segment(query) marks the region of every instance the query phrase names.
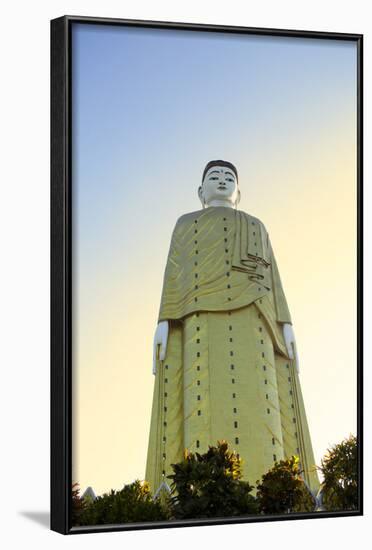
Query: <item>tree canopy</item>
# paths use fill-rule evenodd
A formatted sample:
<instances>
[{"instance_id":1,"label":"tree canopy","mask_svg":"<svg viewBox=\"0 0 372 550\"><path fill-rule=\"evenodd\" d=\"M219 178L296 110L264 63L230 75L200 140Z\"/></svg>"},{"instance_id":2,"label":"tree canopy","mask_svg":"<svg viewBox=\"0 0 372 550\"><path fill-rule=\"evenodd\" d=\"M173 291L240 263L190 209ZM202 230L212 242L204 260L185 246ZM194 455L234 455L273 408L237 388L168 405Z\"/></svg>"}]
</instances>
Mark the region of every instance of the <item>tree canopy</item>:
<instances>
[{"instance_id":1,"label":"tree canopy","mask_svg":"<svg viewBox=\"0 0 372 550\"><path fill-rule=\"evenodd\" d=\"M172 480L172 495L171 504L173 517L178 519L182 518L219 517L258 513L255 499L251 493L253 486L246 482L241 480L242 474L242 462L238 454L233 451L229 451L227 441L217 441L217 446L210 446L205 454L193 453L186 450L183 461L172 465L174 473L168 477Z\"/></svg>"},{"instance_id":2,"label":"tree canopy","mask_svg":"<svg viewBox=\"0 0 372 550\"><path fill-rule=\"evenodd\" d=\"M167 477L171 480L171 494L160 490L158 498L154 498L146 481L135 480L118 491L113 490L94 499L81 498L78 483L72 485L72 520L74 526L112 524L178 519L211 518L240 516L254 514L277 514L314 511L316 504L315 499L305 484L298 456L294 456L278 462L256 482L257 488L256 497L252 493L254 487L247 481L242 480L242 460L237 452L229 450L227 441L221 440L214 446L209 446L208 451L202 454L185 450L184 457L178 464L172 464L173 473ZM347 439L329 449L322 460L320 469L324 477L324 481L322 485L323 505L326 510L338 511L358 509L358 451L356 438L351 435Z\"/></svg>"},{"instance_id":3,"label":"tree canopy","mask_svg":"<svg viewBox=\"0 0 372 550\"><path fill-rule=\"evenodd\" d=\"M284 513L313 511L315 507L315 500L305 484L301 474L299 459L297 456L293 456L288 459L277 462L267 473L262 476L261 481L257 481L257 497L258 503L261 513L268 514L280 514Z\"/></svg>"},{"instance_id":4,"label":"tree canopy","mask_svg":"<svg viewBox=\"0 0 372 550\"><path fill-rule=\"evenodd\" d=\"M110 492L97 497L94 501L86 503L81 511L74 516L75 520L74 525L91 525L114 524L133 522L140 522L161 520L168 519L165 512L158 501L152 499L148 483L135 480L133 483L126 485L119 491L112 490Z\"/></svg>"},{"instance_id":5,"label":"tree canopy","mask_svg":"<svg viewBox=\"0 0 372 550\"><path fill-rule=\"evenodd\" d=\"M322 486L323 498L323 505L328 510L354 510L358 509L358 457L357 440L355 436L351 435L329 449L322 460L320 469L324 477Z\"/></svg>"}]
</instances>

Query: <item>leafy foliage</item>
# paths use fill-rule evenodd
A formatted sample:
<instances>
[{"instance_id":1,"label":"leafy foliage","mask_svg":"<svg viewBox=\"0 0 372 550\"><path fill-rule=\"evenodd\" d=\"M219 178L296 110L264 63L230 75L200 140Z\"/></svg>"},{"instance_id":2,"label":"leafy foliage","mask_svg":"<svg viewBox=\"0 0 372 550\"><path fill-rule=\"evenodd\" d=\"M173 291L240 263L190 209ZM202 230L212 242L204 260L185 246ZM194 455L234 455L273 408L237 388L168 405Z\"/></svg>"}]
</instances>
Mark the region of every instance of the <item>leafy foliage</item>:
<instances>
[{"instance_id":1,"label":"leafy foliage","mask_svg":"<svg viewBox=\"0 0 372 550\"><path fill-rule=\"evenodd\" d=\"M326 509L334 511L339 510L354 510L358 509L358 496L357 441L355 436L351 435L340 443L327 450L327 453L322 460L320 469L324 476L324 480L322 488L323 492L323 504Z\"/></svg>"},{"instance_id":2,"label":"leafy foliage","mask_svg":"<svg viewBox=\"0 0 372 550\"><path fill-rule=\"evenodd\" d=\"M111 490L111 492L98 497L94 501L85 504L84 508L81 514L75 517L74 525L91 525L114 524L133 522L140 522L162 520L167 519L167 515L161 506L160 502L153 500L150 492L149 483L136 480L133 483L126 485L120 491Z\"/></svg>"},{"instance_id":3,"label":"leafy foliage","mask_svg":"<svg viewBox=\"0 0 372 550\"><path fill-rule=\"evenodd\" d=\"M252 495L253 486L242 480L242 460L236 452L230 451L226 441L218 441L216 446L209 446L208 451L202 454L185 451L183 460L172 466L174 474L170 475L172 494L163 493L154 501L148 483L137 480L118 491L113 490L98 497L92 501L81 498L79 484L75 482L72 487L72 520L74 526L112 524L178 519L229 517L253 514L277 514L314 511L315 501L303 480L298 457L293 455L290 459L278 461L257 483L257 498ZM353 435L332 447L322 461L320 469L324 475L323 490L323 505L328 510L354 510L358 508L357 449L357 440Z\"/></svg>"},{"instance_id":4,"label":"leafy foliage","mask_svg":"<svg viewBox=\"0 0 372 550\"><path fill-rule=\"evenodd\" d=\"M315 501L305 484L302 478L299 463L299 458L293 455L290 459L278 461L267 473L262 476L261 483L257 480L257 497L258 503L261 513L268 514L276 514L283 513L312 511L315 507Z\"/></svg>"},{"instance_id":5,"label":"leafy foliage","mask_svg":"<svg viewBox=\"0 0 372 550\"><path fill-rule=\"evenodd\" d=\"M175 474L168 476L172 481L172 496L171 501L172 517L177 519L218 517L257 513L256 499L250 494L253 488L249 483L241 480L242 474L242 462L238 454L228 450L228 445L226 441L218 441L216 447L210 446L206 454L193 453L186 450L183 461L171 465Z\"/></svg>"},{"instance_id":6,"label":"leafy foliage","mask_svg":"<svg viewBox=\"0 0 372 550\"><path fill-rule=\"evenodd\" d=\"M73 525L79 525L80 520L85 508L85 504L84 500L80 496L80 485L76 482L72 484L72 521Z\"/></svg>"}]
</instances>

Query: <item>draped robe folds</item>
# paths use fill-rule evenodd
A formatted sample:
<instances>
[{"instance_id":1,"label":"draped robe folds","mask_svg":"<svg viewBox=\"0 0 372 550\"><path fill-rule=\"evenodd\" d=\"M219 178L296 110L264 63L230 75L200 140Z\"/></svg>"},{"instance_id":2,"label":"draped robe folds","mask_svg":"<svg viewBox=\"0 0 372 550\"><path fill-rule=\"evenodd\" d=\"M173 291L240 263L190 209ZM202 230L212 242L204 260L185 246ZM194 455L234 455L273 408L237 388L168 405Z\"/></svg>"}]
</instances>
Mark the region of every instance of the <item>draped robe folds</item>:
<instances>
[{"instance_id":1,"label":"draped robe folds","mask_svg":"<svg viewBox=\"0 0 372 550\"><path fill-rule=\"evenodd\" d=\"M319 485L297 369L294 361L289 358L283 336L283 323L292 323L269 235L264 225L259 219L244 212L225 207L210 207L179 217L173 232L165 272L158 320L170 322L166 357L164 361L157 360L146 469L146 477L154 494L163 482L170 483L167 476L173 473L171 465L182 460L185 449L203 452L224 438L243 460L243 478L253 484L279 460L295 454L299 456L307 485L315 493Z\"/></svg>"}]
</instances>

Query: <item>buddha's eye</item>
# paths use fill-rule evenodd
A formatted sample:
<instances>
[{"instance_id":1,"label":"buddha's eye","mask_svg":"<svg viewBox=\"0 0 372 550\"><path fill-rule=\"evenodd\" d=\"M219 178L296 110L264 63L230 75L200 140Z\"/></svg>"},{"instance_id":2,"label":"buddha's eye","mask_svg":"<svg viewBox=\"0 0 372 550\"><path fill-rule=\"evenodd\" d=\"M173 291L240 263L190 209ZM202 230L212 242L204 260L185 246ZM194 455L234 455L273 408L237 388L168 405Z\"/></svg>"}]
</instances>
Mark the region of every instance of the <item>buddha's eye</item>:
<instances>
[{"instance_id":1,"label":"buddha's eye","mask_svg":"<svg viewBox=\"0 0 372 550\"><path fill-rule=\"evenodd\" d=\"M210 180L218 180L218 177L210 177Z\"/></svg>"},{"instance_id":2,"label":"buddha's eye","mask_svg":"<svg viewBox=\"0 0 372 550\"><path fill-rule=\"evenodd\" d=\"M227 178L227 181L229 181L233 182L235 180L232 178Z\"/></svg>"}]
</instances>

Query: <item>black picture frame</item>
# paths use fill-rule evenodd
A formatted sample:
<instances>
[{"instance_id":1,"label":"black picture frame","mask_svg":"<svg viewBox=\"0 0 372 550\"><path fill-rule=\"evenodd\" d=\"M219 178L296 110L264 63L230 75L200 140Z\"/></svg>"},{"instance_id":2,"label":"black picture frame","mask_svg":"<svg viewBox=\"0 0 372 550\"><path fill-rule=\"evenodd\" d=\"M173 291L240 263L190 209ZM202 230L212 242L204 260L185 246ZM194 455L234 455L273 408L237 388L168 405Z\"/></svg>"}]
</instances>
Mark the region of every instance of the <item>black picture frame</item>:
<instances>
[{"instance_id":1,"label":"black picture frame","mask_svg":"<svg viewBox=\"0 0 372 550\"><path fill-rule=\"evenodd\" d=\"M157 528L239 523L363 515L363 340L363 114L363 35L332 32L258 28L249 27L157 21L69 16L64 16L51 21L51 529L62 534L71 534ZM125 26L162 29L167 28L194 31L233 33L291 37L354 41L357 46L357 350L357 423L359 486L359 507L357 511L298 513L287 515L241 517L158 522L80 527L71 527L71 486L72 482L71 449L72 416L71 411L71 344L72 322L71 314L72 286L72 248L71 219L73 209L71 187L71 129L72 113L71 90L71 66L72 52L71 29L74 23Z\"/></svg>"}]
</instances>

